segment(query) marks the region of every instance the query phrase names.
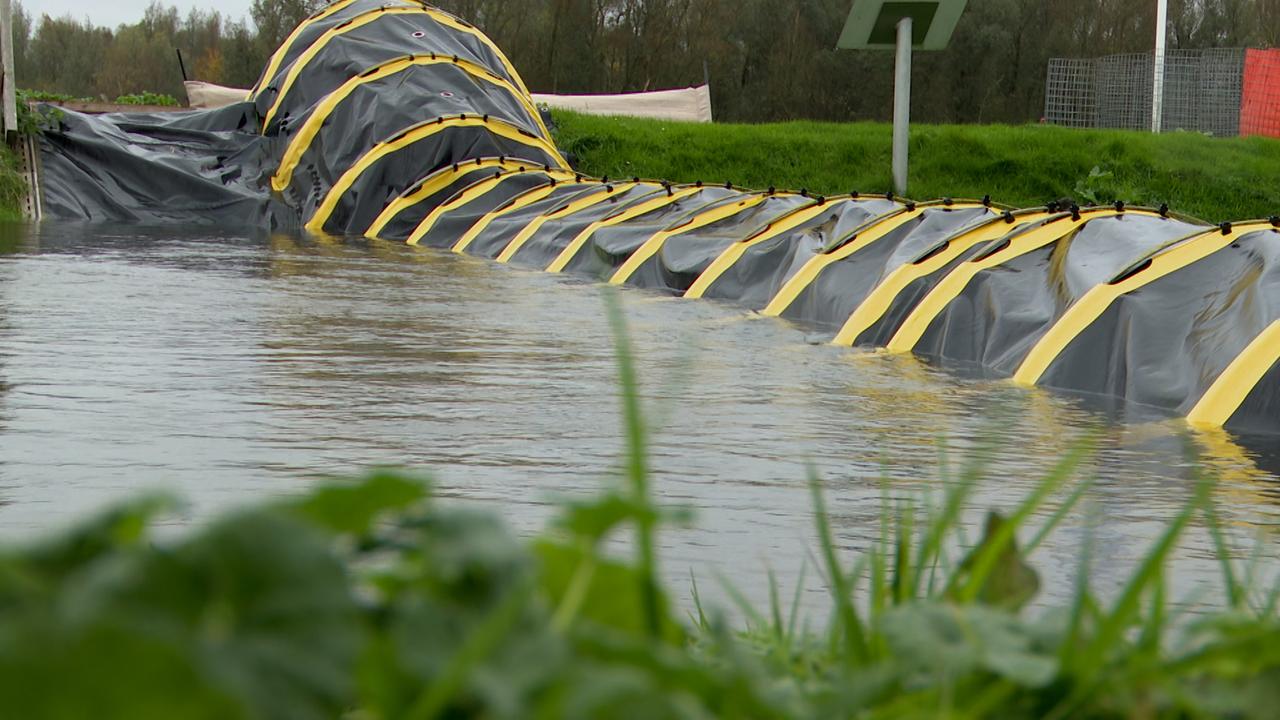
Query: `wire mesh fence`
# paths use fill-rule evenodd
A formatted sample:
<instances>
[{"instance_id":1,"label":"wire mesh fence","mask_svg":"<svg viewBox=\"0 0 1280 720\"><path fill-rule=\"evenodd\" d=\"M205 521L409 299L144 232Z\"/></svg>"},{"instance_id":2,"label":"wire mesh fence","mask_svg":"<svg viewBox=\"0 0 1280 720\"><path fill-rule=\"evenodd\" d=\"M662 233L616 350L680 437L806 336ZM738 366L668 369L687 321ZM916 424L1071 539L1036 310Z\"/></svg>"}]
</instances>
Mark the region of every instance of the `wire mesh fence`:
<instances>
[{"instance_id":1,"label":"wire mesh fence","mask_svg":"<svg viewBox=\"0 0 1280 720\"><path fill-rule=\"evenodd\" d=\"M1280 137L1280 50L1226 49L1176 50L1165 53L1161 129L1165 131L1192 131L1218 136L1260 134ZM1154 56L1150 53L1106 56L1092 59L1051 59L1046 84L1045 121L1067 127L1148 130L1152 127L1152 99L1155 76Z\"/></svg>"}]
</instances>

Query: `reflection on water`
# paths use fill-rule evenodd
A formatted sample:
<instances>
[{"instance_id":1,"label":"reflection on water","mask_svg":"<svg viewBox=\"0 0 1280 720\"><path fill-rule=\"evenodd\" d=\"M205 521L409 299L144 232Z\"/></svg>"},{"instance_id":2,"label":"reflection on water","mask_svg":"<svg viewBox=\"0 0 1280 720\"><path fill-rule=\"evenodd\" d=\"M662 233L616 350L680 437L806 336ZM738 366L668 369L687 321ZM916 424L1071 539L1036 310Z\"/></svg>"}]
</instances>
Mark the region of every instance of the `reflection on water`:
<instances>
[{"instance_id":1,"label":"reflection on water","mask_svg":"<svg viewBox=\"0 0 1280 720\"><path fill-rule=\"evenodd\" d=\"M388 243L232 233L217 235L45 224L0 229L0 503L0 538L13 539L58 526L113 499L153 488L169 489L190 501L186 519L303 487L317 476L395 464L434 474L446 496L493 504L524 532L542 527L557 496L594 491L613 471L621 445L613 357L598 284ZM623 292L649 412L656 421L653 464L662 501L696 507L698 527L666 534L663 561L671 577L725 575L759 600L767 566L788 583L809 560L810 520L804 466L811 461L825 480L842 545L862 549L878 531L884 494L903 499L934 491L978 450L990 447L991 481L981 486L971 524L989 507L1010 508L1080 438L1099 432L1101 448L1085 470L1095 480L1085 504L1033 561L1059 595L1069 591L1068 573L1090 533L1107 552L1096 572L1102 587L1113 586L1189 497L1199 472L1219 476L1222 513L1245 539L1276 523L1280 497L1272 460L1279 454L1265 439L1249 450L1224 435L1192 435L1176 420L1125 410L1119 423L1093 410L1089 400L1019 389L1003 381L969 379L902 357L828 347L801 328L719 304ZM1185 593L1218 578L1209 540L1197 530L1180 550L1172 589Z\"/></svg>"}]
</instances>

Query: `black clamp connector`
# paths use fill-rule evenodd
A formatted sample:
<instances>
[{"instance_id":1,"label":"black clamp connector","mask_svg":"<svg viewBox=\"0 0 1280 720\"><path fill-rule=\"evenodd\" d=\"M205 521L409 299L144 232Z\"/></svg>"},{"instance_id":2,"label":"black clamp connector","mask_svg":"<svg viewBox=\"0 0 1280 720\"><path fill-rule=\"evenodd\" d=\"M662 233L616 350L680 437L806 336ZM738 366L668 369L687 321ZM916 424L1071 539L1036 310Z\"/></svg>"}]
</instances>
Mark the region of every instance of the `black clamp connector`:
<instances>
[{"instance_id":1,"label":"black clamp connector","mask_svg":"<svg viewBox=\"0 0 1280 720\"><path fill-rule=\"evenodd\" d=\"M1046 211L1049 213L1055 213L1062 209L1057 200L1048 202L1046 205Z\"/></svg>"},{"instance_id":2,"label":"black clamp connector","mask_svg":"<svg viewBox=\"0 0 1280 720\"><path fill-rule=\"evenodd\" d=\"M826 202L826 196L819 196L815 199L818 206L823 206Z\"/></svg>"},{"instance_id":3,"label":"black clamp connector","mask_svg":"<svg viewBox=\"0 0 1280 720\"><path fill-rule=\"evenodd\" d=\"M911 201L907 201L904 206L907 212L915 211L917 206L915 202Z\"/></svg>"},{"instance_id":4,"label":"black clamp connector","mask_svg":"<svg viewBox=\"0 0 1280 720\"><path fill-rule=\"evenodd\" d=\"M892 191L888 191L890 192L885 193L885 199L889 201L893 201L895 199L894 194Z\"/></svg>"},{"instance_id":5,"label":"black clamp connector","mask_svg":"<svg viewBox=\"0 0 1280 720\"><path fill-rule=\"evenodd\" d=\"M637 183L637 184L641 182L641 179L637 176L633 176L632 181L633 183Z\"/></svg>"},{"instance_id":6,"label":"black clamp connector","mask_svg":"<svg viewBox=\"0 0 1280 720\"><path fill-rule=\"evenodd\" d=\"M1270 223L1273 227L1280 228L1280 215L1274 215L1269 218Z\"/></svg>"},{"instance_id":7,"label":"black clamp connector","mask_svg":"<svg viewBox=\"0 0 1280 720\"><path fill-rule=\"evenodd\" d=\"M1170 210L1167 203L1162 203L1158 209L1159 215L1163 218L1168 218Z\"/></svg>"},{"instance_id":8,"label":"black clamp connector","mask_svg":"<svg viewBox=\"0 0 1280 720\"><path fill-rule=\"evenodd\" d=\"M734 189L731 181L726 181L725 186L724 184L725 189L730 190Z\"/></svg>"},{"instance_id":9,"label":"black clamp connector","mask_svg":"<svg viewBox=\"0 0 1280 720\"><path fill-rule=\"evenodd\" d=\"M942 202L943 206L950 207L955 203L951 197L943 197Z\"/></svg>"},{"instance_id":10,"label":"black clamp connector","mask_svg":"<svg viewBox=\"0 0 1280 720\"><path fill-rule=\"evenodd\" d=\"M1233 230L1232 223L1228 222L1222 222L1218 227L1223 235L1226 236L1232 234Z\"/></svg>"},{"instance_id":11,"label":"black clamp connector","mask_svg":"<svg viewBox=\"0 0 1280 720\"><path fill-rule=\"evenodd\" d=\"M583 180L583 176L579 173L580 174L575 174L575 183L581 183Z\"/></svg>"},{"instance_id":12,"label":"black clamp connector","mask_svg":"<svg viewBox=\"0 0 1280 720\"><path fill-rule=\"evenodd\" d=\"M1125 205L1124 201L1120 200L1116 200L1114 203L1114 208L1117 213L1123 213L1125 210Z\"/></svg>"},{"instance_id":13,"label":"black clamp connector","mask_svg":"<svg viewBox=\"0 0 1280 720\"><path fill-rule=\"evenodd\" d=\"M1075 203L1071 204L1070 209L1072 216L1072 220L1078 222L1081 220L1081 211L1079 205Z\"/></svg>"},{"instance_id":14,"label":"black clamp connector","mask_svg":"<svg viewBox=\"0 0 1280 720\"><path fill-rule=\"evenodd\" d=\"M855 190L854 190L849 193L849 197L852 199L858 199L860 195L859 191Z\"/></svg>"},{"instance_id":15,"label":"black clamp connector","mask_svg":"<svg viewBox=\"0 0 1280 720\"><path fill-rule=\"evenodd\" d=\"M699 180L695 182L695 187L700 188L704 187L703 186L703 181Z\"/></svg>"},{"instance_id":16,"label":"black clamp connector","mask_svg":"<svg viewBox=\"0 0 1280 720\"><path fill-rule=\"evenodd\" d=\"M990 208L992 204L992 200L990 194L986 194L982 197L981 202L984 207Z\"/></svg>"},{"instance_id":17,"label":"black clamp connector","mask_svg":"<svg viewBox=\"0 0 1280 720\"><path fill-rule=\"evenodd\" d=\"M769 186L769 187L766 192L766 195L774 195L776 192L776 188L773 186Z\"/></svg>"},{"instance_id":18,"label":"black clamp connector","mask_svg":"<svg viewBox=\"0 0 1280 720\"><path fill-rule=\"evenodd\" d=\"M802 188L799 192L799 194L803 197L807 198L809 197L809 193L807 189L808 188Z\"/></svg>"},{"instance_id":19,"label":"black clamp connector","mask_svg":"<svg viewBox=\"0 0 1280 720\"><path fill-rule=\"evenodd\" d=\"M1002 213L1001 217L1006 224L1013 224L1015 220L1013 213L1007 210Z\"/></svg>"}]
</instances>

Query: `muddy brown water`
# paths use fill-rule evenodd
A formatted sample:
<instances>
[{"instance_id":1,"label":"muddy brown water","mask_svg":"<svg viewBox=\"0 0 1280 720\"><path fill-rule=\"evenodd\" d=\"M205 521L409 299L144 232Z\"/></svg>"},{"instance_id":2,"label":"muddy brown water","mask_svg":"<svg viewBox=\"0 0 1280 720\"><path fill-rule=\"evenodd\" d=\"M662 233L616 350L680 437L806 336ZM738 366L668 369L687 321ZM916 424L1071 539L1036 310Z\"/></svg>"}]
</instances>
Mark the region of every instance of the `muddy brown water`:
<instances>
[{"instance_id":1,"label":"muddy brown water","mask_svg":"<svg viewBox=\"0 0 1280 720\"><path fill-rule=\"evenodd\" d=\"M303 490L317 479L390 464L433 476L446 499L493 507L521 533L536 533L554 513L557 498L594 493L614 475L622 448L615 358L599 283L396 244L245 232L44 224L0 227L0 542L19 542L51 532L116 500L159 488L188 501L173 526L185 527L236 506ZM1031 561L1045 579L1045 604L1060 604L1068 595L1082 543L1096 543L1095 583L1114 590L1164 526L1185 504L1200 473L1220 478L1215 496L1245 558L1261 547L1260 577L1273 576L1280 503L1276 442L1191 434L1180 420L1132 408L1105 414L1092 401L931 366L916 359L826 346L812 330L719 304L624 290L619 296L629 323L653 434L653 484L661 502L694 508L696 525L662 534L661 564L679 594L687 598L690 574L712 587L724 576L760 605L767 600L766 570L774 570L786 596L807 564L806 606L821 613L823 585L815 568L806 463L821 473L840 544L850 558L878 535L884 499L933 497L969 458L987 452L987 476L965 521L974 537L987 508L1011 509L1079 439L1097 432L1100 448L1084 470L1095 481L1082 504ZM1213 595L1220 573L1207 534L1195 527L1177 551L1172 589L1192 601Z\"/></svg>"}]
</instances>

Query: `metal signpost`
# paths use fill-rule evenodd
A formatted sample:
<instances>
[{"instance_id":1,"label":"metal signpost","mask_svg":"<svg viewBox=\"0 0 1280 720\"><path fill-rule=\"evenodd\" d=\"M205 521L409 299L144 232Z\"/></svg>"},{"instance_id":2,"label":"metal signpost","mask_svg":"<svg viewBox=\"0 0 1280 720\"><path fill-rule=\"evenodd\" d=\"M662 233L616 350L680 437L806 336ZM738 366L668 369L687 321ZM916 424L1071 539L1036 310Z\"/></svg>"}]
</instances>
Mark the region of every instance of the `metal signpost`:
<instances>
[{"instance_id":1,"label":"metal signpost","mask_svg":"<svg viewBox=\"0 0 1280 720\"><path fill-rule=\"evenodd\" d=\"M1156 36L1154 54L1154 68L1151 129L1153 133L1161 133L1162 126L1167 26L1167 0L1157 0Z\"/></svg>"},{"instance_id":2,"label":"metal signpost","mask_svg":"<svg viewBox=\"0 0 1280 720\"><path fill-rule=\"evenodd\" d=\"M893 144L893 174L895 190L899 195L906 195L908 182L908 157L911 68L912 49L938 50L946 47L967 4L967 0L856 0L837 44L838 49L896 49Z\"/></svg>"}]
</instances>

